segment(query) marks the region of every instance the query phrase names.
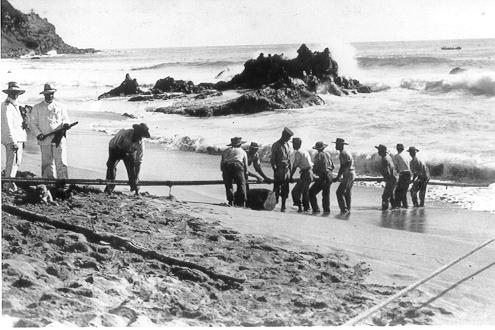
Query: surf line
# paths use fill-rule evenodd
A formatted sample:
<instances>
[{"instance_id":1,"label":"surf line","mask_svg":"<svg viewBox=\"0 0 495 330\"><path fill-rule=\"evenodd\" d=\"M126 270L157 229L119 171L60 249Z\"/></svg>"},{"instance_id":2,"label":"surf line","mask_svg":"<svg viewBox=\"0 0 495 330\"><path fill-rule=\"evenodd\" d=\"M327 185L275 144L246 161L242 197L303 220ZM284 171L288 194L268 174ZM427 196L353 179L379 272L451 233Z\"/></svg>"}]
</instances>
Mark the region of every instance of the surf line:
<instances>
[{"instance_id":1,"label":"surf line","mask_svg":"<svg viewBox=\"0 0 495 330\"><path fill-rule=\"evenodd\" d=\"M379 310L383 308L389 304L393 301L403 296L410 291L411 291L451 267L486 246L495 241L495 237L486 241L477 247L460 257L454 260L440 268L428 276L414 283L407 287L385 300L380 303L349 320L342 326L352 326L364 320Z\"/></svg>"}]
</instances>

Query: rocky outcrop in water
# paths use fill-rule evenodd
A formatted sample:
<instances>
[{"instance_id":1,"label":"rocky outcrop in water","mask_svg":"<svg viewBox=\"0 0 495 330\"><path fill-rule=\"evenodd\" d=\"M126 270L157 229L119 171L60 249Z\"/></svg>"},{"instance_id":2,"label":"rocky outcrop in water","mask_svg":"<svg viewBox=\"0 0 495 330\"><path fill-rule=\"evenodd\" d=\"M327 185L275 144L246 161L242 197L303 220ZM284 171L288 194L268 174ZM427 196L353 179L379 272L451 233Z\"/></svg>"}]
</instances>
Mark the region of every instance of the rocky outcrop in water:
<instances>
[{"instance_id":1,"label":"rocky outcrop in water","mask_svg":"<svg viewBox=\"0 0 495 330\"><path fill-rule=\"evenodd\" d=\"M51 50L55 50L60 54L73 54L94 53L95 49L90 48L86 49L80 49L66 44L56 32L55 27L46 18L42 18L37 14L33 12L25 14L16 9L6 0L1 0L1 54L2 58L6 58L17 57L28 54L45 54Z\"/></svg>"},{"instance_id":2,"label":"rocky outcrop in water","mask_svg":"<svg viewBox=\"0 0 495 330\"><path fill-rule=\"evenodd\" d=\"M136 79L132 79L129 74L126 74L126 76L123 82L117 87L113 89L108 92L103 94L98 97L98 100L105 98L120 96L124 96L133 95L144 93L143 92L139 87L139 85Z\"/></svg>"},{"instance_id":3,"label":"rocky outcrop in water","mask_svg":"<svg viewBox=\"0 0 495 330\"><path fill-rule=\"evenodd\" d=\"M303 43L297 51L297 57L293 59L288 59L284 58L283 54L275 54L266 56L262 53L255 59L251 59L244 63L244 71L235 76L228 82L221 82L217 84L217 89L250 88L260 88L266 85L274 84L285 85L290 85L289 78L296 78L306 80L312 76L319 80L324 81L332 80L338 77L338 64L331 56L330 49L326 48L321 52L313 52Z\"/></svg>"},{"instance_id":4,"label":"rocky outcrop in water","mask_svg":"<svg viewBox=\"0 0 495 330\"><path fill-rule=\"evenodd\" d=\"M361 93L370 93L371 89L367 86L363 85L356 79L338 76L338 64L331 56L330 49L326 48L321 52L313 52L304 44L298 49L298 56L293 59L284 59L283 54L267 55L261 54L255 59L248 60L244 66L244 70L229 81L221 81L217 83L202 83L195 85L192 81L176 80L171 77L159 79L149 91L134 96L128 101L150 101L158 99L185 98L185 101L174 105L155 109L156 112L180 114L203 117L236 114L248 114L279 109L293 109L325 104L316 93L330 93L337 96ZM232 99L215 98L223 95L221 91L228 90L241 90L241 94ZM117 88L103 95L127 95ZM206 98L211 98L208 103L200 101ZM137 94L134 89L132 94Z\"/></svg>"},{"instance_id":5,"label":"rocky outcrop in water","mask_svg":"<svg viewBox=\"0 0 495 330\"><path fill-rule=\"evenodd\" d=\"M173 106L158 108L153 111L171 114L183 114L191 116L202 117L219 116L233 114L251 114L266 111L272 111L278 109L291 109L302 108L315 105L321 105L325 102L317 95L308 91L304 86L287 87L279 88L267 87L247 92L236 98L222 102L211 104L202 104L200 105L192 103L181 107Z\"/></svg>"}]
</instances>

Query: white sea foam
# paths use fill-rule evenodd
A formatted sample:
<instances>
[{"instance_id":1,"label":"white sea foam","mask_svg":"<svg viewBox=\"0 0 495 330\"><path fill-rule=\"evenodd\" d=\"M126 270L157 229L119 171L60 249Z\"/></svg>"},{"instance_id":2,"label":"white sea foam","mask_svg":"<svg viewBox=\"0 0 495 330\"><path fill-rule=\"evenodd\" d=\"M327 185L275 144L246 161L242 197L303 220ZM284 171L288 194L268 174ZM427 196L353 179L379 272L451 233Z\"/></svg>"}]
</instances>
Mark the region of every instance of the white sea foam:
<instances>
[{"instance_id":1,"label":"white sea foam","mask_svg":"<svg viewBox=\"0 0 495 330\"><path fill-rule=\"evenodd\" d=\"M400 85L401 88L409 89L431 93L448 93L455 92L468 93L474 95L495 96L495 72L472 72L468 71L454 75L446 75L440 79L427 80L423 79L403 79Z\"/></svg>"}]
</instances>

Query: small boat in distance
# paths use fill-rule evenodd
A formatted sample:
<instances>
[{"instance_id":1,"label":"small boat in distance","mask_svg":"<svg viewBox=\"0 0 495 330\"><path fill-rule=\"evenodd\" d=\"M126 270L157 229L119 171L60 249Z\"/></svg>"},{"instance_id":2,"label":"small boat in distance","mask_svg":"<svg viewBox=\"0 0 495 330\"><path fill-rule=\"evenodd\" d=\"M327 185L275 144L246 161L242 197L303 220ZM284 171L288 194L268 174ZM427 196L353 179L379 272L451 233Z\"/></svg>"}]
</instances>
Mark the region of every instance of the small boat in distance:
<instances>
[{"instance_id":1,"label":"small boat in distance","mask_svg":"<svg viewBox=\"0 0 495 330\"><path fill-rule=\"evenodd\" d=\"M463 49L459 46L455 47L441 47L441 50L459 50Z\"/></svg>"}]
</instances>

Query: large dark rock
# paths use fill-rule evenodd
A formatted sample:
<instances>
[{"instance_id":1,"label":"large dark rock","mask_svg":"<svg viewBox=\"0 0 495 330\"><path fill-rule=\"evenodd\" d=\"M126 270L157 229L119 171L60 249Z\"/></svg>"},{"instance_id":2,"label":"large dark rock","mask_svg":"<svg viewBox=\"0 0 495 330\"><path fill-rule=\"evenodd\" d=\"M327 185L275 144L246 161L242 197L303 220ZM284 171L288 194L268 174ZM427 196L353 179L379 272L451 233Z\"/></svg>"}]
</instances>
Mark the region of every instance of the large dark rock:
<instances>
[{"instance_id":1,"label":"large dark rock","mask_svg":"<svg viewBox=\"0 0 495 330\"><path fill-rule=\"evenodd\" d=\"M234 114L249 114L280 109L288 109L301 108L314 105L321 105L325 103L319 96L309 91L303 86L285 87L280 88L268 87L247 92L235 99L210 105L190 105L182 108L178 108L173 106L155 109L155 112L182 114L199 117L220 116Z\"/></svg>"},{"instance_id":2,"label":"large dark rock","mask_svg":"<svg viewBox=\"0 0 495 330\"><path fill-rule=\"evenodd\" d=\"M97 51L91 48L85 49L80 49L66 44L56 32L54 27L46 18L42 18L37 14L32 11L28 14L25 14L16 9L6 0L1 0L1 58L18 57L33 52L36 54L46 54L48 51L55 50L60 54L74 54L93 53Z\"/></svg>"},{"instance_id":3,"label":"large dark rock","mask_svg":"<svg viewBox=\"0 0 495 330\"><path fill-rule=\"evenodd\" d=\"M132 79L129 74L126 74L125 80L117 87L113 89L108 92L103 94L98 97L98 100L105 98L120 96L135 95L143 92L141 90L139 87L138 83L136 79Z\"/></svg>"},{"instance_id":4,"label":"large dark rock","mask_svg":"<svg viewBox=\"0 0 495 330\"><path fill-rule=\"evenodd\" d=\"M204 90L205 88L201 86L196 86L192 81L176 80L171 77L166 77L157 81L152 89L153 94L158 94L168 92L179 92L187 94L198 93Z\"/></svg>"},{"instance_id":5,"label":"large dark rock","mask_svg":"<svg viewBox=\"0 0 495 330\"><path fill-rule=\"evenodd\" d=\"M338 77L338 63L331 58L331 53L327 47L321 52L313 52L303 43L298 50L298 54L296 58L292 59L285 59L282 54L278 54L265 56L262 52L256 59L248 60L244 65L244 71L233 77L231 81L227 82L220 82L215 85L216 89L221 90L237 88L261 88L266 85L274 84L285 85L290 85L290 78L307 79L308 76L313 76L319 80L326 81Z\"/></svg>"}]
</instances>

